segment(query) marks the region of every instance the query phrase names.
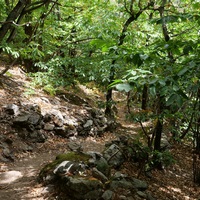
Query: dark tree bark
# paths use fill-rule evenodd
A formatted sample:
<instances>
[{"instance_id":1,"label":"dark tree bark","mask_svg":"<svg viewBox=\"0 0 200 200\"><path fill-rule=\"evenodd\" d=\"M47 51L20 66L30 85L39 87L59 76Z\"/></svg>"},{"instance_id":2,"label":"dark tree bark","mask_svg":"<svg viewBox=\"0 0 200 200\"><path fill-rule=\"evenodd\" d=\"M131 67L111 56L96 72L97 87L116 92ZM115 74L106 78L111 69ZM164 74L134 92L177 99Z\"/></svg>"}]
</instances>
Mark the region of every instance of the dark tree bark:
<instances>
[{"instance_id":1,"label":"dark tree bark","mask_svg":"<svg viewBox=\"0 0 200 200\"><path fill-rule=\"evenodd\" d=\"M200 117L198 114L197 116L196 127L195 129L194 138L196 142L195 149L195 151L193 153L193 173L194 183L198 184L199 186L200 184ZM198 110L200 110L200 89L198 89L197 99L198 101Z\"/></svg>"},{"instance_id":2,"label":"dark tree bark","mask_svg":"<svg viewBox=\"0 0 200 200\"><path fill-rule=\"evenodd\" d=\"M6 20L2 25L0 29L0 43L2 42L7 33L11 27L12 23L18 18L26 4L27 1L23 0L25 1L19 1L15 7L13 9L8 16Z\"/></svg>"},{"instance_id":3,"label":"dark tree bark","mask_svg":"<svg viewBox=\"0 0 200 200\"><path fill-rule=\"evenodd\" d=\"M148 88L146 84L143 86L142 97L142 104L141 108L144 110L148 109L147 108L148 96Z\"/></svg>"}]
</instances>

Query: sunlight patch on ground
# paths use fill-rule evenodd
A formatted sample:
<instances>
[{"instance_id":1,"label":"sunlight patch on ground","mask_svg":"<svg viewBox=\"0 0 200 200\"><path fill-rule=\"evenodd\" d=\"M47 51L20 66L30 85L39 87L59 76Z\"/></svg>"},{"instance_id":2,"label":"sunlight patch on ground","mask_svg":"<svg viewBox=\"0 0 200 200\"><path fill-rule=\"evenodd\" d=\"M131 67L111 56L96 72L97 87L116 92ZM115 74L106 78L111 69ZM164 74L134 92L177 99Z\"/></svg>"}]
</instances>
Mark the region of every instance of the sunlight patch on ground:
<instances>
[{"instance_id":1,"label":"sunlight patch on ground","mask_svg":"<svg viewBox=\"0 0 200 200\"><path fill-rule=\"evenodd\" d=\"M6 172L0 173L0 184L7 184L11 183L15 181L23 176L21 172L17 171L10 171Z\"/></svg>"}]
</instances>

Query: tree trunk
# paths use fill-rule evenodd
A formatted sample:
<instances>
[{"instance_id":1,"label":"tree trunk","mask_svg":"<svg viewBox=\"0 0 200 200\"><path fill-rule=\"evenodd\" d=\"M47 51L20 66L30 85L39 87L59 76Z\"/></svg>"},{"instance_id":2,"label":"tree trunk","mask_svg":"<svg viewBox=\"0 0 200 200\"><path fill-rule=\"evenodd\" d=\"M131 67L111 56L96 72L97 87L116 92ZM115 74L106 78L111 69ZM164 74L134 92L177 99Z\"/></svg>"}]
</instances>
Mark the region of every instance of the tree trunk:
<instances>
[{"instance_id":1,"label":"tree trunk","mask_svg":"<svg viewBox=\"0 0 200 200\"><path fill-rule=\"evenodd\" d=\"M154 132L155 132L154 148L154 150L160 151L161 149L161 139L162 135L163 123L161 119L157 119L157 121Z\"/></svg>"},{"instance_id":2,"label":"tree trunk","mask_svg":"<svg viewBox=\"0 0 200 200\"><path fill-rule=\"evenodd\" d=\"M145 84L143 88L142 95L142 104L141 108L144 110L148 109L147 108L148 96L148 88L146 84Z\"/></svg>"},{"instance_id":3,"label":"tree trunk","mask_svg":"<svg viewBox=\"0 0 200 200\"><path fill-rule=\"evenodd\" d=\"M105 112L106 116L107 116L112 119L114 118L114 114L112 110L112 102L113 104L112 100L113 102L112 95L112 88L111 88L107 90L106 99L106 107ZM115 76L115 70L114 63L115 65L115 60L113 60L110 70L110 75L109 79L110 79L109 83L110 85L113 81Z\"/></svg>"},{"instance_id":4,"label":"tree trunk","mask_svg":"<svg viewBox=\"0 0 200 200\"><path fill-rule=\"evenodd\" d=\"M133 21L137 20L140 15L147 9L152 5L149 3L143 8L140 7L139 11L136 14L133 10L134 6L134 1L131 1L130 5L129 10L130 17L127 19L123 26L122 32L121 32L118 43L117 45L119 46L123 45L125 37L126 37L126 33L129 26ZM112 89L110 89L107 91L106 98L106 105L105 114L106 114L112 117ZM115 58L112 62L112 64L110 70L110 79L109 83L110 85L113 81L115 77L115 69L114 65L116 61L116 59ZM116 54L117 56L117 53Z\"/></svg>"},{"instance_id":5,"label":"tree trunk","mask_svg":"<svg viewBox=\"0 0 200 200\"><path fill-rule=\"evenodd\" d=\"M3 24L0 29L0 43L2 42L8 31L11 27L13 21L14 21L18 18L26 4L26 1L18 1L17 5L15 6L8 16L6 20Z\"/></svg>"},{"instance_id":6,"label":"tree trunk","mask_svg":"<svg viewBox=\"0 0 200 200\"><path fill-rule=\"evenodd\" d=\"M197 113L197 119L195 131L194 138L196 142L195 149L193 157L193 171L194 183L198 184L199 186L200 184L200 117ZM200 90L199 88L197 96L198 100L198 108L199 106L198 110L200 110Z\"/></svg>"}]
</instances>

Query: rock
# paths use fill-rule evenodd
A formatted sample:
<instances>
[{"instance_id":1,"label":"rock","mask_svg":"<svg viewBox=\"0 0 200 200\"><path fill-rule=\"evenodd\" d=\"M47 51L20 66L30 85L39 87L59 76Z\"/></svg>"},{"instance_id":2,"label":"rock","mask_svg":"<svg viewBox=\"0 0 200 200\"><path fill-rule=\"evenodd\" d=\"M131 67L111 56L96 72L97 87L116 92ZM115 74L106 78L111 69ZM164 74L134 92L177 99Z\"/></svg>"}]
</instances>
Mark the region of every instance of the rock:
<instances>
[{"instance_id":1,"label":"rock","mask_svg":"<svg viewBox=\"0 0 200 200\"><path fill-rule=\"evenodd\" d=\"M14 119L13 123L17 125L22 125L23 127L27 126L29 117L30 117L30 114L28 113L22 113L18 116L14 118L16 119Z\"/></svg>"},{"instance_id":2,"label":"rock","mask_svg":"<svg viewBox=\"0 0 200 200\"><path fill-rule=\"evenodd\" d=\"M166 150L171 148L171 145L168 140L167 136L163 133L162 132L161 143L161 150Z\"/></svg>"},{"instance_id":3,"label":"rock","mask_svg":"<svg viewBox=\"0 0 200 200\"><path fill-rule=\"evenodd\" d=\"M32 141L33 142L41 143L45 142L46 138L44 134L43 134L41 130L36 130L34 131L29 133L28 136Z\"/></svg>"},{"instance_id":4,"label":"rock","mask_svg":"<svg viewBox=\"0 0 200 200\"><path fill-rule=\"evenodd\" d=\"M2 153L5 158L10 160L13 161L14 161L15 158L13 154L10 150L9 148L5 148L5 146Z\"/></svg>"},{"instance_id":5,"label":"rock","mask_svg":"<svg viewBox=\"0 0 200 200\"><path fill-rule=\"evenodd\" d=\"M8 104L7 106L6 104L5 110L8 114L12 115L16 115L15 116L19 114L19 107L17 105L13 104Z\"/></svg>"},{"instance_id":6,"label":"rock","mask_svg":"<svg viewBox=\"0 0 200 200\"><path fill-rule=\"evenodd\" d=\"M132 183L134 187L135 188L141 191L144 191L148 188L148 184L144 181L134 178L132 178Z\"/></svg>"},{"instance_id":7,"label":"rock","mask_svg":"<svg viewBox=\"0 0 200 200\"><path fill-rule=\"evenodd\" d=\"M26 106L29 110L39 114L41 115L41 109L39 105L35 103L33 104L26 105Z\"/></svg>"},{"instance_id":8,"label":"rock","mask_svg":"<svg viewBox=\"0 0 200 200\"><path fill-rule=\"evenodd\" d=\"M107 182L108 180L108 179L102 172L101 173L98 169L94 168L92 170L92 175L93 177L98 179L99 180L103 183Z\"/></svg>"},{"instance_id":9,"label":"rock","mask_svg":"<svg viewBox=\"0 0 200 200\"><path fill-rule=\"evenodd\" d=\"M54 128L55 134L59 135L63 137L68 137L68 128L65 126L61 126L63 127L56 127Z\"/></svg>"},{"instance_id":10,"label":"rock","mask_svg":"<svg viewBox=\"0 0 200 200\"><path fill-rule=\"evenodd\" d=\"M78 125L77 119L72 116L71 117L66 115L64 117L64 124L68 126L72 129L75 129L76 125L77 127Z\"/></svg>"},{"instance_id":11,"label":"rock","mask_svg":"<svg viewBox=\"0 0 200 200\"><path fill-rule=\"evenodd\" d=\"M59 127L63 126L64 122L64 119L62 113L58 110L51 110L50 114L51 113L53 116L54 114L53 120L54 124Z\"/></svg>"},{"instance_id":12,"label":"rock","mask_svg":"<svg viewBox=\"0 0 200 200\"><path fill-rule=\"evenodd\" d=\"M30 114L28 118L28 123L33 125L37 125L39 122L41 118L41 115L35 112L34 112Z\"/></svg>"},{"instance_id":13,"label":"rock","mask_svg":"<svg viewBox=\"0 0 200 200\"><path fill-rule=\"evenodd\" d=\"M120 148L118 148L120 147L114 144L112 144L109 148L104 151L103 156L107 161L109 165L114 166L112 167L117 167L122 166L120 165L124 162L124 158L123 153L122 153Z\"/></svg>"},{"instance_id":14,"label":"rock","mask_svg":"<svg viewBox=\"0 0 200 200\"><path fill-rule=\"evenodd\" d=\"M87 122L82 126L85 128L91 127L93 124L93 120L87 120Z\"/></svg>"},{"instance_id":15,"label":"rock","mask_svg":"<svg viewBox=\"0 0 200 200\"><path fill-rule=\"evenodd\" d=\"M73 141L69 141L71 142L68 142L67 146L68 146L70 150L78 152L82 152L83 150L83 149L80 143Z\"/></svg>"},{"instance_id":16,"label":"rock","mask_svg":"<svg viewBox=\"0 0 200 200\"><path fill-rule=\"evenodd\" d=\"M41 115L35 112L31 113L26 113L27 112L23 113L19 113L21 114L16 117L15 118L13 122L15 125L19 125L21 127L29 128L28 125L32 125L34 126L38 124L41 118Z\"/></svg>"},{"instance_id":17,"label":"rock","mask_svg":"<svg viewBox=\"0 0 200 200\"><path fill-rule=\"evenodd\" d=\"M110 175L110 166L106 160L102 155L102 154L98 152L93 152L91 151L86 153L92 157L89 161L88 164L88 165L92 167L96 167L98 171L100 171L102 173L107 177L111 176Z\"/></svg>"},{"instance_id":18,"label":"rock","mask_svg":"<svg viewBox=\"0 0 200 200\"><path fill-rule=\"evenodd\" d=\"M121 188L128 189L133 191L136 190L143 191L147 189L148 187L147 183L144 181L142 181L138 179L127 176L129 175L123 174L120 172L116 172L113 177L112 180L112 182L110 184L110 188L114 190L118 189L116 188Z\"/></svg>"},{"instance_id":19,"label":"rock","mask_svg":"<svg viewBox=\"0 0 200 200\"><path fill-rule=\"evenodd\" d=\"M104 200L112 200L113 198L113 196L114 192L110 190L107 190L103 193L102 198Z\"/></svg>"},{"instance_id":20,"label":"rock","mask_svg":"<svg viewBox=\"0 0 200 200\"><path fill-rule=\"evenodd\" d=\"M46 113L43 118L43 121L46 123L50 122L52 119L52 115L48 113Z\"/></svg>"},{"instance_id":21,"label":"rock","mask_svg":"<svg viewBox=\"0 0 200 200\"><path fill-rule=\"evenodd\" d=\"M78 162L67 161L63 161L63 162L59 164L53 172L55 174L63 174L71 176L71 175L75 175L81 173L85 171L85 165Z\"/></svg>"},{"instance_id":22,"label":"rock","mask_svg":"<svg viewBox=\"0 0 200 200\"><path fill-rule=\"evenodd\" d=\"M63 189L65 190L67 195L68 193L72 199L82 200L85 199L92 199L96 200L100 198L98 197L101 197L103 193L103 185L99 180L95 179L89 179L91 180L84 178L77 178L69 177L66 179L66 183Z\"/></svg>"},{"instance_id":23,"label":"rock","mask_svg":"<svg viewBox=\"0 0 200 200\"><path fill-rule=\"evenodd\" d=\"M54 130L55 126L54 124L47 123L45 124L44 125L44 130L50 131Z\"/></svg>"},{"instance_id":24,"label":"rock","mask_svg":"<svg viewBox=\"0 0 200 200\"><path fill-rule=\"evenodd\" d=\"M157 200L153 197L152 196L152 195L148 193L147 194L147 198L145 199L150 200Z\"/></svg>"},{"instance_id":25,"label":"rock","mask_svg":"<svg viewBox=\"0 0 200 200\"><path fill-rule=\"evenodd\" d=\"M145 193L141 191L137 191L137 195L143 198L143 199L147 199L147 194L145 194Z\"/></svg>"},{"instance_id":26,"label":"rock","mask_svg":"<svg viewBox=\"0 0 200 200\"><path fill-rule=\"evenodd\" d=\"M120 188L126 189L133 190L135 189L131 181L125 180L126 179L123 179L119 180L113 180L110 184L110 189L114 191L118 191L119 187Z\"/></svg>"}]
</instances>

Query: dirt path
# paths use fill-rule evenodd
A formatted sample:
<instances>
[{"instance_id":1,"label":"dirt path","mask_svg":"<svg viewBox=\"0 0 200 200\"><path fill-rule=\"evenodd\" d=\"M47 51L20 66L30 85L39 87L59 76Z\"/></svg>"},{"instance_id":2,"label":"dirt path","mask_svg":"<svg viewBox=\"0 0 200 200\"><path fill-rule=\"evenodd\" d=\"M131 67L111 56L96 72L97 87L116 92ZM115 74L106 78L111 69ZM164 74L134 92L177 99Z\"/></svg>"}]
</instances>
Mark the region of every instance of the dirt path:
<instances>
[{"instance_id":1,"label":"dirt path","mask_svg":"<svg viewBox=\"0 0 200 200\"><path fill-rule=\"evenodd\" d=\"M64 139L58 141L54 141L54 146L52 145L52 141L50 141L40 145L42 147L38 147L38 151L24 155L23 158L16 160L12 163L2 164L0 162L0 200L29 200L27 199L36 200L41 200L45 199L52 200L56 198L52 196L52 192L51 188L43 186L37 182L37 177L39 172L45 164L55 159L55 158L59 153L63 153L67 151L67 143L68 141ZM108 133L102 138L96 138L89 137L85 139L78 138L76 142L81 144L84 152L91 151L96 151L101 152L104 148L105 143L113 139L112 134Z\"/></svg>"},{"instance_id":2,"label":"dirt path","mask_svg":"<svg viewBox=\"0 0 200 200\"><path fill-rule=\"evenodd\" d=\"M55 152L47 153L45 151L45 153L30 155L25 158L22 159L14 162L15 163L3 164L1 165L0 180L0 199L5 200L20 200L25 199L40 200L44 199L48 192L48 189L37 183L37 176L39 171L43 165L44 165L51 160L55 159Z\"/></svg>"}]
</instances>

